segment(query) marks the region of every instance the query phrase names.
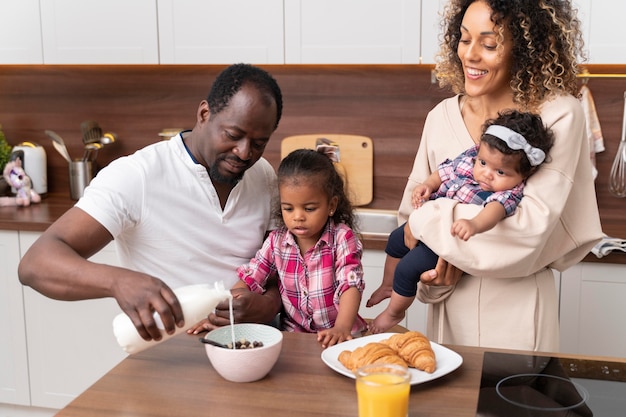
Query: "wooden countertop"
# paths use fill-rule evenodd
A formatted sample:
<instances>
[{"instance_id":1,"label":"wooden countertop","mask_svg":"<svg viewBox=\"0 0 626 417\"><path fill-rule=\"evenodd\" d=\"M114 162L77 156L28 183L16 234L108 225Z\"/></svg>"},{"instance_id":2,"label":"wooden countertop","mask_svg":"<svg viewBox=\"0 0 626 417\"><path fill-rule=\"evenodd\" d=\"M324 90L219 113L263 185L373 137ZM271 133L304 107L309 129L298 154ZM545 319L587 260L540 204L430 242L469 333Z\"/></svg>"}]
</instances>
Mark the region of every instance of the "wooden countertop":
<instances>
[{"instance_id":1,"label":"wooden countertop","mask_svg":"<svg viewBox=\"0 0 626 417\"><path fill-rule=\"evenodd\" d=\"M33 204L28 207L0 207L0 230L38 231L42 232L66 211L76 203L69 198L69 194L63 193L53 193L45 196L40 204ZM606 221L603 218L604 231L611 236L620 237L626 237L626 222L622 219L612 218ZM582 261L589 262L598 262L603 263L626 264L626 253L614 252L602 258L598 258L591 253ZM376 250L385 250L386 239L378 236L371 236L363 235L363 244L365 249Z\"/></svg>"},{"instance_id":2,"label":"wooden countertop","mask_svg":"<svg viewBox=\"0 0 626 417\"><path fill-rule=\"evenodd\" d=\"M31 205L27 207L8 206L0 207L0 230L38 231L43 232L57 219L76 203L70 199L68 194L51 194L44 196L41 203Z\"/></svg>"},{"instance_id":3,"label":"wooden countertop","mask_svg":"<svg viewBox=\"0 0 626 417\"><path fill-rule=\"evenodd\" d=\"M156 417L209 415L236 417L297 415L301 417L317 416L338 417L357 415L357 401L354 380L336 373L321 360L322 349L316 341L316 334L284 333L283 347L279 360L266 378L252 383L232 383L221 378L213 369L197 336L182 334L145 351L129 356L57 414L57 417L124 416L145 416ZM444 376L432 381L412 386L409 404L409 414L414 417L423 416L433 417L438 416L472 417L476 415L484 351L523 353L527 352L459 346L447 346L462 356L463 362L459 368ZM584 359L579 356L551 354L558 357ZM626 359L610 359L614 361L626 363Z\"/></svg>"},{"instance_id":4,"label":"wooden countertop","mask_svg":"<svg viewBox=\"0 0 626 417\"><path fill-rule=\"evenodd\" d=\"M301 417L316 416L357 416L357 404L354 380L341 375L330 369L321 360L322 349L316 341L316 334L284 333L283 347L278 362L266 378L253 383L232 383L221 378L213 369L197 336L180 335L148 350L127 358L57 414L57 417L122 416L187 416L210 415L236 417L297 415ZM465 359L460 368L437 380L411 387L410 416L474 416L477 404L483 349L452 347Z\"/></svg>"}]
</instances>

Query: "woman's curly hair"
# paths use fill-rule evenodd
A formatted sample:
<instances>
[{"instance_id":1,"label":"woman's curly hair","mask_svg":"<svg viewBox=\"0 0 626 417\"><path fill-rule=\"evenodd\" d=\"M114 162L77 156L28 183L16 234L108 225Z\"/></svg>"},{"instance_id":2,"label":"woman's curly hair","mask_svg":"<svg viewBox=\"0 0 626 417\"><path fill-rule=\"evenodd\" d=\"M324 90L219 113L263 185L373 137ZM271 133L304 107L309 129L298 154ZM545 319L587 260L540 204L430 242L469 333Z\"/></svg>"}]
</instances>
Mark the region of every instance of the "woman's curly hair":
<instances>
[{"instance_id":1,"label":"woman's curly hair","mask_svg":"<svg viewBox=\"0 0 626 417\"><path fill-rule=\"evenodd\" d=\"M536 110L542 102L551 96L566 93L577 95L578 85L576 76L579 71L578 60L585 60L581 24L577 17L577 10L573 8L570 0L451 0L445 10L441 24L443 37L440 50L437 56L436 71L440 86L449 88L456 94L464 93L464 75L461 60L457 54L457 50L461 36L461 24L467 8L476 1L483 1L492 9L492 19L496 27L498 48L502 48L505 29L510 33L512 40L512 54L511 85L514 95L514 101L523 109L531 111Z\"/></svg>"}]
</instances>

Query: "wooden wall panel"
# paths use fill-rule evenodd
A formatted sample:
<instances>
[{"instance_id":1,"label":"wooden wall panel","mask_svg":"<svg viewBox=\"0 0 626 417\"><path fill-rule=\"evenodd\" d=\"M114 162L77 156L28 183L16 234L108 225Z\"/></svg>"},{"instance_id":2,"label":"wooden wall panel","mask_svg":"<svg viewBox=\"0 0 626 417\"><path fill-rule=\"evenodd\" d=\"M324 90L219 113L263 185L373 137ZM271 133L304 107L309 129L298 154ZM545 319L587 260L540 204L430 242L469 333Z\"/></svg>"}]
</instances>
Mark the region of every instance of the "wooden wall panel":
<instances>
[{"instance_id":1,"label":"wooden wall panel","mask_svg":"<svg viewBox=\"0 0 626 417\"><path fill-rule=\"evenodd\" d=\"M68 142L70 153L77 158L82 154L80 122L90 119L98 121L105 131L117 132L119 143L102 150L98 158L99 165L105 165L113 159L159 140L158 134L161 129L173 127L193 128L197 105L206 95L213 79L223 66L140 65L136 66L46 66L0 66L0 122L11 145L27 139L42 144L48 153L49 191L55 193L66 193L68 187L66 162L54 150L43 130L50 129L58 133ZM276 168L279 161L280 140L289 135L323 132L358 134L371 137L374 142L374 200L368 207L396 210L417 149L426 113L443 98L451 95L431 83L431 67L418 65L346 65L342 66L272 65L264 67L276 77L284 93L284 112L282 120L267 149L266 157ZM623 93L626 89L626 79L590 79L588 84L594 96L605 138L606 151L598 156L599 175L597 185L603 223L626 238L626 230L622 228L626 200L610 196L607 190L607 179L621 133L623 102ZM626 73L626 66L590 66L589 71Z\"/></svg>"}]
</instances>

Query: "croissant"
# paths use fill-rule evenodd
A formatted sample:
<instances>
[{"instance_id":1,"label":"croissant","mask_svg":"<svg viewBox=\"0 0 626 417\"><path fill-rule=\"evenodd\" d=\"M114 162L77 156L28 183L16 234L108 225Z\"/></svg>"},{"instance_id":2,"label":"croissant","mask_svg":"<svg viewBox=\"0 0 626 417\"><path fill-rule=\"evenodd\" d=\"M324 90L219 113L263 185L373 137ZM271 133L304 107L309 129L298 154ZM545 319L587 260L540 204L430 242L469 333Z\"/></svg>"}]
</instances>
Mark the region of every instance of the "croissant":
<instances>
[{"instance_id":1,"label":"croissant","mask_svg":"<svg viewBox=\"0 0 626 417\"><path fill-rule=\"evenodd\" d=\"M428 339L422 333L415 331L395 334L388 339L381 342L386 344L396 351L400 357L406 361L408 365L415 368L432 374L436 368L436 360L434 352Z\"/></svg>"},{"instance_id":2,"label":"croissant","mask_svg":"<svg viewBox=\"0 0 626 417\"><path fill-rule=\"evenodd\" d=\"M376 342L373 342L357 348L353 351L346 350L341 352L338 357L339 362L347 368L353 371L362 366L371 364L384 363L397 364L406 367L408 367L407 363L389 346L385 344Z\"/></svg>"}]
</instances>

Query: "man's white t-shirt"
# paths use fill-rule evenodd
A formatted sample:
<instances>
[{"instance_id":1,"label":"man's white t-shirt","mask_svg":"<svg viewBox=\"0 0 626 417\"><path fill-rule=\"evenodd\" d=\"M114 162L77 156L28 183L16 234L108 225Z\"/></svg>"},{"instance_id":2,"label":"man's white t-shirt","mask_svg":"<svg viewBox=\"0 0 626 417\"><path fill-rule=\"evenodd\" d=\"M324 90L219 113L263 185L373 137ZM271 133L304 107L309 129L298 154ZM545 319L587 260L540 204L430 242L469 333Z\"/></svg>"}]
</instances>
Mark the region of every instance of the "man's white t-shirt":
<instances>
[{"instance_id":1,"label":"man's white t-shirt","mask_svg":"<svg viewBox=\"0 0 626 417\"><path fill-rule=\"evenodd\" d=\"M236 268L250 260L261 246L266 232L273 223L271 217L273 199L277 196L276 174L269 162L262 158L246 171L242 179L231 192L223 211L216 192L205 168L193 162L186 150L180 134L168 140L150 145L128 156L117 159L98 173L76 205L104 226L114 236L121 266L160 278L173 289L187 285L222 281L228 289L237 282Z\"/></svg>"}]
</instances>

